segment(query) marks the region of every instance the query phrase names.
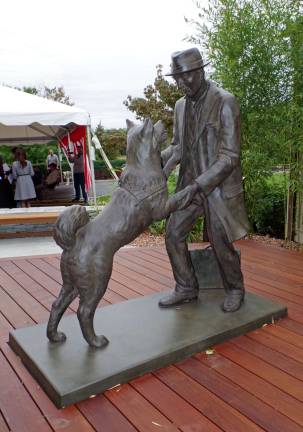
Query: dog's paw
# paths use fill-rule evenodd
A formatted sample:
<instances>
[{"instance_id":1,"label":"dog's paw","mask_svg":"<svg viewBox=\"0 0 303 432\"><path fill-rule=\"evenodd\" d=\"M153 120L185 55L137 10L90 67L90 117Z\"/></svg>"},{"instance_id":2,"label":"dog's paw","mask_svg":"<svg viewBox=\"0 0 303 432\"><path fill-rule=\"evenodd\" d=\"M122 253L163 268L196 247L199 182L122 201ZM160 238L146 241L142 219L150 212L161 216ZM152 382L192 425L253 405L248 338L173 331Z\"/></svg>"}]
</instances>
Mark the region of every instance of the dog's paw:
<instances>
[{"instance_id":1,"label":"dog's paw","mask_svg":"<svg viewBox=\"0 0 303 432\"><path fill-rule=\"evenodd\" d=\"M66 335L62 332L56 332L56 333L52 335L48 335L49 340L54 343L61 343L66 341Z\"/></svg>"},{"instance_id":2,"label":"dog's paw","mask_svg":"<svg viewBox=\"0 0 303 432\"><path fill-rule=\"evenodd\" d=\"M101 335L97 336L96 335L90 343L89 342L90 346L91 346L95 348L102 348L106 346L109 342L109 341L105 336Z\"/></svg>"}]
</instances>

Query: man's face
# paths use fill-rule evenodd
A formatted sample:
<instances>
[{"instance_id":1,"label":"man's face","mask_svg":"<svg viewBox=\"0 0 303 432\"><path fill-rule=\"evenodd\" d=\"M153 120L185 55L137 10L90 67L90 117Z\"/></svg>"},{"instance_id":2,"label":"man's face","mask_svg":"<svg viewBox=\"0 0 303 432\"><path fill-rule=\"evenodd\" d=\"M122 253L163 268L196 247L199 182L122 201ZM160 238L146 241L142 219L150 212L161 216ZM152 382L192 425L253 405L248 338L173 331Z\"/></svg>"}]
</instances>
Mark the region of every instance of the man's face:
<instances>
[{"instance_id":1,"label":"man's face","mask_svg":"<svg viewBox=\"0 0 303 432\"><path fill-rule=\"evenodd\" d=\"M186 96L193 97L197 92L201 86L204 75L202 69L177 74L173 76L177 84L178 88L184 92Z\"/></svg>"}]
</instances>

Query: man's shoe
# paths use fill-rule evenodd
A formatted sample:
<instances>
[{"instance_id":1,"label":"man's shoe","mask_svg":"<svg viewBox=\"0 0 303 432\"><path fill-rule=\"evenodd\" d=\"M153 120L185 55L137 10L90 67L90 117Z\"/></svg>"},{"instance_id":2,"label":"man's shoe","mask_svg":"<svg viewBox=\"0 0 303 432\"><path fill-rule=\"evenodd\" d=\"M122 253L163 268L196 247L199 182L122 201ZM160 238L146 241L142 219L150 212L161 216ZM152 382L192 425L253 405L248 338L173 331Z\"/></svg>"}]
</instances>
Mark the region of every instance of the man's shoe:
<instances>
[{"instance_id":1,"label":"man's shoe","mask_svg":"<svg viewBox=\"0 0 303 432\"><path fill-rule=\"evenodd\" d=\"M78 202L80 200L77 198L75 198L70 201L74 202Z\"/></svg>"},{"instance_id":2,"label":"man's shoe","mask_svg":"<svg viewBox=\"0 0 303 432\"><path fill-rule=\"evenodd\" d=\"M172 307L187 303L192 302L198 299L198 291L194 290L186 292L178 292L174 290L168 295L162 298L159 302L159 307L165 308Z\"/></svg>"},{"instance_id":3,"label":"man's shoe","mask_svg":"<svg viewBox=\"0 0 303 432\"><path fill-rule=\"evenodd\" d=\"M241 290L231 290L231 291L227 293L224 301L222 305L222 310L225 312L234 312L238 310L241 306L244 300L245 292Z\"/></svg>"}]
</instances>

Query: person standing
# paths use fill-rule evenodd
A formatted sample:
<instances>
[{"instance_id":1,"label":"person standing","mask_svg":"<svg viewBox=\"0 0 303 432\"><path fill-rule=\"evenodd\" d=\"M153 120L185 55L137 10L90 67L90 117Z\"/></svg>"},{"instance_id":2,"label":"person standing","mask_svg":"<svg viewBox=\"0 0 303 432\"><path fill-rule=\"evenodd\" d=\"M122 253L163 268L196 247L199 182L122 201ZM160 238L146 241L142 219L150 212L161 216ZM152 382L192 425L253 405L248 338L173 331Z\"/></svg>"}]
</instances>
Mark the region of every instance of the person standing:
<instances>
[{"instance_id":1,"label":"person standing","mask_svg":"<svg viewBox=\"0 0 303 432\"><path fill-rule=\"evenodd\" d=\"M175 196L179 204L179 210L171 214L166 223L166 245L176 283L175 289L167 296L159 301L159 307L169 307L196 300L198 296L199 288L187 246L186 239L198 217L204 215L208 237L218 264L226 293L222 309L226 312L233 312L241 307L245 294L239 256L231 243L247 234L248 222L244 205L241 167L240 162L240 114L238 104L234 96L205 79L204 65L200 52L196 47L186 50L173 53L170 73L166 74L174 78L178 87L184 91L185 96L176 102L174 114L174 135L172 144L161 153L164 171L167 176L176 165L180 163L180 170L176 190L181 192Z\"/></svg>"},{"instance_id":2,"label":"person standing","mask_svg":"<svg viewBox=\"0 0 303 432\"><path fill-rule=\"evenodd\" d=\"M88 203L88 198L87 193L85 189L85 181L84 166L84 162L83 149L81 145L77 149L77 154L73 156L74 155L70 154L69 159L70 162L74 164L73 167L73 174L75 194L75 198L71 201L79 201L80 199L80 188L82 193L84 203Z\"/></svg>"},{"instance_id":3,"label":"person standing","mask_svg":"<svg viewBox=\"0 0 303 432\"><path fill-rule=\"evenodd\" d=\"M13 178L16 180L15 197L14 196L15 201L20 202L21 207L25 208L30 207L30 200L36 198L36 194L32 178L34 175L34 171L32 165L30 161L26 160L26 152L22 149L17 149L16 154L16 160L13 162L12 169Z\"/></svg>"},{"instance_id":4,"label":"person standing","mask_svg":"<svg viewBox=\"0 0 303 432\"><path fill-rule=\"evenodd\" d=\"M14 197L12 185L12 181L13 181L10 167L4 162L2 157L0 154L0 208L11 208L15 207L14 201Z\"/></svg>"},{"instance_id":5,"label":"person standing","mask_svg":"<svg viewBox=\"0 0 303 432\"><path fill-rule=\"evenodd\" d=\"M55 164L58 169L59 164L59 160L57 155L55 154L54 153L52 149L50 149L46 160L46 165L47 171L50 171L50 166L51 164Z\"/></svg>"}]
</instances>

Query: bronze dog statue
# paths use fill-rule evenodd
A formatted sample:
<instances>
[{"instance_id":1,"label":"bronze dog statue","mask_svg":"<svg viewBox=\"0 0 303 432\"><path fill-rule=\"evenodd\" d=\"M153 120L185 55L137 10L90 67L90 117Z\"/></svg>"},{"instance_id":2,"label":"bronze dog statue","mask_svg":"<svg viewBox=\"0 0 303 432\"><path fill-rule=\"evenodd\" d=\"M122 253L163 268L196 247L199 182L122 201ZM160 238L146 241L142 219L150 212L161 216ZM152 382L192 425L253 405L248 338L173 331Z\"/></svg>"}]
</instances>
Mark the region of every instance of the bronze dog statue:
<instances>
[{"instance_id":1,"label":"bronze dog statue","mask_svg":"<svg viewBox=\"0 0 303 432\"><path fill-rule=\"evenodd\" d=\"M54 232L54 239L63 250L61 258L61 270L63 283L59 296L53 303L47 327L47 336L51 342L63 342L66 338L65 334L56 330L64 312L73 300L79 295L80 299L77 315L84 338L91 347L101 348L109 342L105 336L95 334L93 323L95 311L99 302L104 295L111 275L114 255L117 250L133 240L148 227L152 221L165 218L177 205L177 200L169 201L165 175L162 170L161 161L160 144L166 134L162 122L157 122L154 126L148 118L142 125L135 125L127 120L128 131L127 136L127 163L120 180L120 186L114 193L110 202L95 219L90 220L85 208L78 205L71 206L62 213L57 220Z\"/></svg>"}]
</instances>

